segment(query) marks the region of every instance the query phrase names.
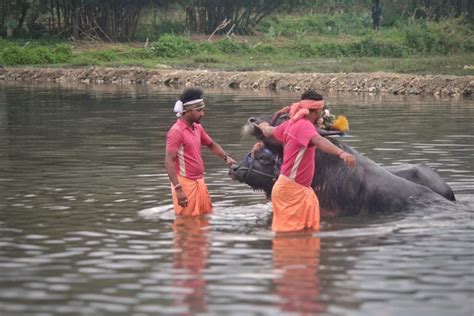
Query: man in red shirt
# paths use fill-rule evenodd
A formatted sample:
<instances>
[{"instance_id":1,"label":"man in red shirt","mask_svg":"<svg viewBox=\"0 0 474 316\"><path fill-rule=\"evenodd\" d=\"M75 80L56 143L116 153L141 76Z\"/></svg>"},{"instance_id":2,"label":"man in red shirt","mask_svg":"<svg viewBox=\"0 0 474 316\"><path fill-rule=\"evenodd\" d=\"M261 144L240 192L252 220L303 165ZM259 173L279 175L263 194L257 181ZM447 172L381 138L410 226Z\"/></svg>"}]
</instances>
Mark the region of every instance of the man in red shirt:
<instances>
[{"instance_id":1,"label":"man in red shirt","mask_svg":"<svg viewBox=\"0 0 474 316\"><path fill-rule=\"evenodd\" d=\"M325 138L319 135L314 125L321 116L323 111L324 103L322 96L310 89L302 95L300 101L293 104L289 107L290 120L286 121L277 127L272 127L266 122L260 123L259 127L267 138L271 136L283 143L283 163L281 169L281 173L272 190L272 199L273 213L272 231L295 231L307 228L318 230L320 225L319 202L311 186L315 168L315 149L337 156L344 161L345 165L351 166L355 164L355 158L350 154L337 147Z\"/></svg>"},{"instance_id":2,"label":"man in red shirt","mask_svg":"<svg viewBox=\"0 0 474 316\"><path fill-rule=\"evenodd\" d=\"M174 111L178 118L176 122L167 133L166 144L165 166L172 186L171 188L172 192L174 209L176 215L187 215L196 216L212 212L212 203L205 183L203 178L204 170L204 165L201 152L201 145L207 146L211 152L222 159L229 167L237 162L223 150L221 146L212 140L201 125L200 121L204 114L205 103L202 97L202 90L194 88L189 88L184 91L175 105Z\"/></svg>"}]
</instances>

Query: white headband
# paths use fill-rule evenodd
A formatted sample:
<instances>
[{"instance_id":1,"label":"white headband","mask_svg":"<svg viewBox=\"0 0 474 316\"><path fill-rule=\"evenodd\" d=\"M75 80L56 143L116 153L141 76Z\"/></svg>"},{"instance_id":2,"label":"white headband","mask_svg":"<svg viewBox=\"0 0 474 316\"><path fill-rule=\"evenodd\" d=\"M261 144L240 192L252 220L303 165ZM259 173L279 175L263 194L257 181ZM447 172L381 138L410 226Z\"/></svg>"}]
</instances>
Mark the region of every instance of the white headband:
<instances>
[{"instance_id":1,"label":"white headband","mask_svg":"<svg viewBox=\"0 0 474 316\"><path fill-rule=\"evenodd\" d=\"M184 106L186 106L196 104L204 101L202 100L204 99L197 99L189 101L185 103L184 103L180 100L176 101L175 105L174 106L174 112L178 113L176 115L177 117L181 117L184 110L183 111Z\"/></svg>"}]
</instances>

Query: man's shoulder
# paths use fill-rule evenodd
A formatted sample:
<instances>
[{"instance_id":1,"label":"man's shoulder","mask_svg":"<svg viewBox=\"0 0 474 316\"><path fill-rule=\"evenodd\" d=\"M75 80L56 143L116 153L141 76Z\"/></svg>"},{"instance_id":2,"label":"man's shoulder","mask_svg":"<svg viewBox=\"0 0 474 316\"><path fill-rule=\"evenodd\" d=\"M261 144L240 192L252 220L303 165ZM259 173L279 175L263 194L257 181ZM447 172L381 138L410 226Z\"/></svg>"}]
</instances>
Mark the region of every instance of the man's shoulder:
<instances>
[{"instance_id":1,"label":"man's shoulder","mask_svg":"<svg viewBox=\"0 0 474 316\"><path fill-rule=\"evenodd\" d=\"M170 128L169 131L174 130L184 130L186 127L185 123L178 119L179 120L176 120Z\"/></svg>"},{"instance_id":2,"label":"man's shoulder","mask_svg":"<svg viewBox=\"0 0 474 316\"><path fill-rule=\"evenodd\" d=\"M168 136L173 136L182 134L182 128L179 124L178 122L175 122L170 128L167 133Z\"/></svg>"},{"instance_id":3,"label":"man's shoulder","mask_svg":"<svg viewBox=\"0 0 474 316\"><path fill-rule=\"evenodd\" d=\"M314 127L314 124L308 119L304 118L297 121L293 124L299 128L303 128Z\"/></svg>"},{"instance_id":4,"label":"man's shoulder","mask_svg":"<svg viewBox=\"0 0 474 316\"><path fill-rule=\"evenodd\" d=\"M316 131L316 129L313 123L307 119L301 119L293 123L291 127L290 127L292 131L295 135L303 133L306 134L309 132Z\"/></svg>"},{"instance_id":5,"label":"man's shoulder","mask_svg":"<svg viewBox=\"0 0 474 316\"><path fill-rule=\"evenodd\" d=\"M205 128L199 123L194 123L194 128L201 131L205 131Z\"/></svg>"},{"instance_id":6,"label":"man's shoulder","mask_svg":"<svg viewBox=\"0 0 474 316\"><path fill-rule=\"evenodd\" d=\"M277 129L284 129L288 127L291 122L291 120L290 119L283 121L281 124L275 127Z\"/></svg>"}]
</instances>

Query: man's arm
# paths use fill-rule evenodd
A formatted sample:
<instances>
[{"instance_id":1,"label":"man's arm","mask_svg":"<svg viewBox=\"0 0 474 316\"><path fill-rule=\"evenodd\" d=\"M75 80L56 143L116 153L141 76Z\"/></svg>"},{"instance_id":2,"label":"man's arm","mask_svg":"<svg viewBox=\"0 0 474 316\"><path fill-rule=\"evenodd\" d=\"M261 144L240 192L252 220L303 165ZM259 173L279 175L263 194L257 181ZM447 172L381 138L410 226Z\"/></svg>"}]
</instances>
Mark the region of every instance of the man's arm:
<instances>
[{"instance_id":1,"label":"man's arm","mask_svg":"<svg viewBox=\"0 0 474 316\"><path fill-rule=\"evenodd\" d=\"M265 137L272 137L273 135L273 133L274 127L270 126L270 124L266 122L261 122L263 123L258 124L258 128L261 130Z\"/></svg>"},{"instance_id":2,"label":"man's arm","mask_svg":"<svg viewBox=\"0 0 474 316\"><path fill-rule=\"evenodd\" d=\"M346 165L351 166L355 165L355 159L353 155L344 151L336 146L328 140L320 135L316 135L318 136L314 136L311 140L312 145L313 144L319 149L325 152L326 153L337 156L344 161Z\"/></svg>"},{"instance_id":3,"label":"man's arm","mask_svg":"<svg viewBox=\"0 0 474 316\"><path fill-rule=\"evenodd\" d=\"M236 163L236 162L231 156L226 153L220 145L214 142L212 142L212 143L208 145L208 147L212 153L225 161L225 162L229 167Z\"/></svg>"},{"instance_id":4,"label":"man's arm","mask_svg":"<svg viewBox=\"0 0 474 316\"><path fill-rule=\"evenodd\" d=\"M175 152L166 151L165 156L165 167L169 178L173 185L174 186L176 186L179 182L178 177L177 179L176 171L174 166L174 162L177 158L177 153Z\"/></svg>"},{"instance_id":5,"label":"man's arm","mask_svg":"<svg viewBox=\"0 0 474 316\"><path fill-rule=\"evenodd\" d=\"M183 207L187 207L187 197L179 182L174 165L174 160L178 159L177 154L176 152L166 151L165 156L165 167L169 178L176 191L176 196L178 200L179 205Z\"/></svg>"}]
</instances>

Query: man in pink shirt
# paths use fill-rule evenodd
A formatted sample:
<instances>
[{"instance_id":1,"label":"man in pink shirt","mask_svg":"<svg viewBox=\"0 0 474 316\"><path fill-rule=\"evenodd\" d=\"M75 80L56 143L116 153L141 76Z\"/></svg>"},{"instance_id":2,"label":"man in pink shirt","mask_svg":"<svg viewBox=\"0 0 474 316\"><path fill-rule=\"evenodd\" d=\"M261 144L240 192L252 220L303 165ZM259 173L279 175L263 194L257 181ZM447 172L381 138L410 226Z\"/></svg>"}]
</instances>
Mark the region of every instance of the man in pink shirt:
<instances>
[{"instance_id":1,"label":"man in pink shirt","mask_svg":"<svg viewBox=\"0 0 474 316\"><path fill-rule=\"evenodd\" d=\"M203 178L204 170L204 165L201 152L201 145L205 145L210 149L212 153L224 160L229 167L237 162L224 151L220 145L214 142L201 125L200 121L204 114L205 103L202 97L202 90L194 88L189 88L184 91L175 105L174 110L178 118L176 122L169 130L166 137L166 145L165 166L170 180L173 199L174 210L176 215L187 215L196 216L212 212L212 203L205 183Z\"/></svg>"},{"instance_id":2,"label":"man in pink shirt","mask_svg":"<svg viewBox=\"0 0 474 316\"><path fill-rule=\"evenodd\" d=\"M302 95L300 101L293 104L287 108L290 115L290 120L286 121L277 127L272 127L265 122L258 125L266 137L272 136L283 144L283 163L281 169L281 173L272 190L272 198L273 214L272 231L295 231L307 228L318 230L320 225L319 202L311 186L315 168L315 152L316 148L330 154L337 156L349 166L355 165L355 158L350 154L337 147L325 138L319 135L314 124L321 117L324 105L323 97L311 89Z\"/></svg>"}]
</instances>

